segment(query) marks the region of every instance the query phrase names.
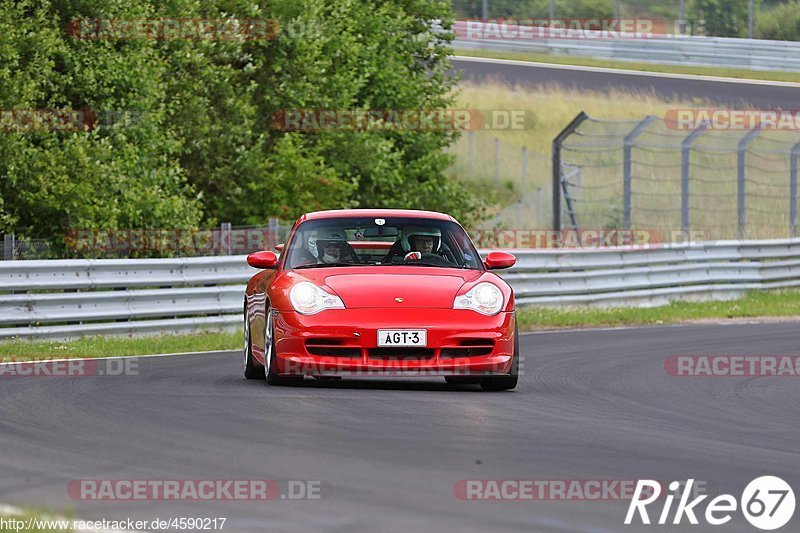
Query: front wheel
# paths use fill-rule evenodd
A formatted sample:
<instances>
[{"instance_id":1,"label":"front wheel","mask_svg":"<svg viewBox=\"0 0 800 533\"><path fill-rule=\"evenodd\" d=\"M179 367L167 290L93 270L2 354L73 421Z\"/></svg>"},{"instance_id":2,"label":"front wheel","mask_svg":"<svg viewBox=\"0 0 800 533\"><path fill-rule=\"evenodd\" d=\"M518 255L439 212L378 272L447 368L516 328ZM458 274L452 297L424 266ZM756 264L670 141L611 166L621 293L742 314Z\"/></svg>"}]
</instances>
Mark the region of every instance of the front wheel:
<instances>
[{"instance_id":1,"label":"front wheel","mask_svg":"<svg viewBox=\"0 0 800 533\"><path fill-rule=\"evenodd\" d=\"M244 376L248 379L265 379L265 370L263 366L253 362L252 347L250 332L250 325L246 302L245 300L244 321Z\"/></svg>"},{"instance_id":2,"label":"front wheel","mask_svg":"<svg viewBox=\"0 0 800 533\"><path fill-rule=\"evenodd\" d=\"M520 356L519 345L519 334L515 323L514 340L514 350L511 369L508 375L492 376L481 378L481 388L485 391L501 391L513 389L517 386L518 381L519 363Z\"/></svg>"}]
</instances>

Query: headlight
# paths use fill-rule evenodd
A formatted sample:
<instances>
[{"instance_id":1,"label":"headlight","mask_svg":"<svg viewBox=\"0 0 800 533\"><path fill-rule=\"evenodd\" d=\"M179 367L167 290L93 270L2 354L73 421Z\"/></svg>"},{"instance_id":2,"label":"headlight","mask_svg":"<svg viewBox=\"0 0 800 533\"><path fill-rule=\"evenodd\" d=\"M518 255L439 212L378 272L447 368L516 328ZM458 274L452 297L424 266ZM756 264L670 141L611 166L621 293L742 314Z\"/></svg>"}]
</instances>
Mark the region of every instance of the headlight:
<instances>
[{"instance_id":1,"label":"headlight","mask_svg":"<svg viewBox=\"0 0 800 533\"><path fill-rule=\"evenodd\" d=\"M314 314L326 309L332 309L336 308L343 309L344 305L341 299L337 296L328 293L319 287L309 282L301 282L293 286L290 292L290 300L293 307L296 311L302 314L309 315Z\"/></svg>"},{"instance_id":2,"label":"headlight","mask_svg":"<svg viewBox=\"0 0 800 533\"><path fill-rule=\"evenodd\" d=\"M464 294L456 296L454 303L454 309L471 309L485 315L490 316L494 315L500 312L503 307L503 296L501 291L495 284L484 282L477 285Z\"/></svg>"}]
</instances>

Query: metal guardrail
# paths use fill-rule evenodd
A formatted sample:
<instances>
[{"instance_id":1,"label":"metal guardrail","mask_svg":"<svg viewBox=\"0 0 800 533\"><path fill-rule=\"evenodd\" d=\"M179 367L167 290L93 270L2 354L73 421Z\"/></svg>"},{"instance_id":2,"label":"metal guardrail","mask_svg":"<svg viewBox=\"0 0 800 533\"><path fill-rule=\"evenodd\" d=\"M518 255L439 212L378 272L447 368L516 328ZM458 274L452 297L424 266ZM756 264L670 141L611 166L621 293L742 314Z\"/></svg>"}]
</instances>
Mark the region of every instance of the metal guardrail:
<instances>
[{"instance_id":1,"label":"metal guardrail","mask_svg":"<svg viewBox=\"0 0 800 533\"><path fill-rule=\"evenodd\" d=\"M520 253L517 266L503 277L514 287L518 305L581 305L604 306L631 305L648 306L665 304L674 299L724 299L742 296L747 290L780 288L800 286L800 239L759 241L729 241L665 246L657 249L553 250L527 251Z\"/></svg>"},{"instance_id":2,"label":"metal guardrail","mask_svg":"<svg viewBox=\"0 0 800 533\"><path fill-rule=\"evenodd\" d=\"M84 335L129 335L181 332L206 329L229 329L241 326L244 284L255 271L246 265L245 255L196 258L115 260L12 261L0 263L0 340L16 338L72 338ZM518 264L501 275L513 286L518 305L659 305L675 299L720 299L740 296L747 290L800 286L800 239L760 241L730 241L676 245L645 249L628 248L517 250Z\"/></svg>"},{"instance_id":3,"label":"metal guardrail","mask_svg":"<svg viewBox=\"0 0 800 533\"><path fill-rule=\"evenodd\" d=\"M581 56L602 59L680 65L728 67L760 70L800 72L800 42L715 37L669 35L638 38L623 35L619 38L591 39L548 38L514 39L493 38L487 39L471 38L467 25L469 21L457 21L453 29L457 37L452 43L455 48L462 49L527 52ZM477 35L486 36L485 32Z\"/></svg>"},{"instance_id":4,"label":"metal guardrail","mask_svg":"<svg viewBox=\"0 0 800 533\"><path fill-rule=\"evenodd\" d=\"M0 262L0 340L14 338L71 338L83 335L126 335L179 332L204 329L228 329L241 325L245 283L255 272L246 262L246 256L216 256L208 257L164 259L145 259L14 261Z\"/></svg>"}]
</instances>

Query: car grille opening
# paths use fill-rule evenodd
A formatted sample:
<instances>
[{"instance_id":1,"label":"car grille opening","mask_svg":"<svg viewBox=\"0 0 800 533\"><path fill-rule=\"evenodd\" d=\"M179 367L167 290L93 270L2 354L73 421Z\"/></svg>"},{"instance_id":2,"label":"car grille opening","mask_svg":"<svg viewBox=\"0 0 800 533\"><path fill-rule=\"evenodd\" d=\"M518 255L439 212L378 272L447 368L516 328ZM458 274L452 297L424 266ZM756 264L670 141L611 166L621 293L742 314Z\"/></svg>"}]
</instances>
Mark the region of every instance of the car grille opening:
<instances>
[{"instance_id":1,"label":"car grille opening","mask_svg":"<svg viewBox=\"0 0 800 533\"><path fill-rule=\"evenodd\" d=\"M305 342L307 352L311 355L319 356L342 357L346 357L357 358L361 357L361 350L357 347L350 347L342 346L343 342L341 340L328 338L317 338L315 339L307 339Z\"/></svg>"},{"instance_id":2,"label":"car grille opening","mask_svg":"<svg viewBox=\"0 0 800 533\"><path fill-rule=\"evenodd\" d=\"M460 342L458 347L446 347L441 349L441 357L457 358L458 357L470 357L485 356L491 354L494 348L494 341L490 339L465 339Z\"/></svg>"},{"instance_id":3,"label":"car grille opening","mask_svg":"<svg viewBox=\"0 0 800 533\"><path fill-rule=\"evenodd\" d=\"M371 348L368 352L370 357L379 358L402 359L429 359L433 357L435 353L434 349L428 348L410 347L406 348L402 347L385 347L381 348Z\"/></svg>"}]
</instances>

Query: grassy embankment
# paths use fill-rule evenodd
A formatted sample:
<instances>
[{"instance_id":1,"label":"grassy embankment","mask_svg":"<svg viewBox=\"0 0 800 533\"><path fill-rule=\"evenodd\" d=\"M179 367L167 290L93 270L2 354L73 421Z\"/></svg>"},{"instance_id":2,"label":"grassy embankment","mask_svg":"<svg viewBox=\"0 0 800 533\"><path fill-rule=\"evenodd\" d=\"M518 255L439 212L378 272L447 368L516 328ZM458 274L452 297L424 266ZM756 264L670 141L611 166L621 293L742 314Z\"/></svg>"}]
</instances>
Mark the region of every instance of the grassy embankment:
<instances>
[{"instance_id":1,"label":"grassy embankment","mask_svg":"<svg viewBox=\"0 0 800 533\"><path fill-rule=\"evenodd\" d=\"M556 86L513 86L494 81L481 84L461 83L455 107L482 110L524 110L527 116L524 129L506 130L479 130L463 135L450 151L455 157L452 174L475 184L483 191L494 191L497 204L490 214L498 215L497 222L509 228L548 228L551 220L551 146L553 138L582 110L598 121L587 122L580 128L581 135L571 137L563 154L564 161L581 167L581 188L573 188L581 228L618 227L621 217L622 193L622 149L624 136L646 116L664 117L667 112L675 109L712 107L702 101L670 101L654 94L631 91L592 92L567 89ZM645 229L676 230L680 228L681 190L681 143L689 131L668 128L662 121L655 121L638 140L633 152L633 221L635 227ZM707 240L737 238L737 146L746 131L707 131L693 143L690 193L692 229L703 232ZM747 158L747 238L785 238L789 231L788 189L791 147L798 141L795 131L764 131L750 145ZM522 174L522 147L527 147L527 172L524 181ZM495 174L495 142L499 145L499 174Z\"/></svg>"}]
</instances>

